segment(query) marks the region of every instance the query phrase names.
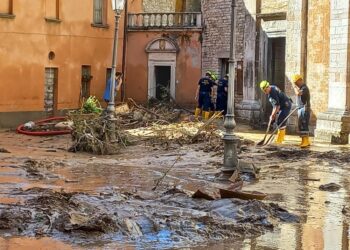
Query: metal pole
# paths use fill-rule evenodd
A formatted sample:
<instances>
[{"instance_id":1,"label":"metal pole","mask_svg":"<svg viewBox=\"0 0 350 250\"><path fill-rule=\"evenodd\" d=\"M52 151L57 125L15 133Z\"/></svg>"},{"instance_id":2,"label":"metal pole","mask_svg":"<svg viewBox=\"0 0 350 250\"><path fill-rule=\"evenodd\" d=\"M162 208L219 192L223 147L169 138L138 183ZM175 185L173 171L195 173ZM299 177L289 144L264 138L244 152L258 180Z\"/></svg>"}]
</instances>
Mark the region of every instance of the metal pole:
<instances>
[{"instance_id":1,"label":"metal pole","mask_svg":"<svg viewBox=\"0 0 350 250\"><path fill-rule=\"evenodd\" d=\"M228 175L233 173L237 169L238 165L237 150L238 138L234 134L234 130L236 126L234 115L234 97L235 93L234 89L235 85L235 41L236 19L235 21L236 11L235 0L232 0L231 21L230 51L229 66L229 73L228 96L228 106L227 113L225 117L224 128L225 128L224 141L224 162L222 170L221 170L223 175L227 174Z\"/></svg>"},{"instance_id":2,"label":"metal pole","mask_svg":"<svg viewBox=\"0 0 350 250\"><path fill-rule=\"evenodd\" d=\"M116 141L115 120L115 89L116 83L115 79L116 69L118 42L118 31L119 21L121 13L117 11L115 13L115 29L113 46L112 65L111 78L110 95L110 99L107 108L109 123L108 128L109 126L109 135L111 143Z\"/></svg>"},{"instance_id":3,"label":"metal pole","mask_svg":"<svg viewBox=\"0 0 350 250\"><path fill-rule=\"evenodd\" d=\"M113 46L112 63L111 79L110 94L110 99L107 108L108 113L114 115L115 107L115 88L116 82L115 83L116 66L117 56L118 32L118 28L119 24L120 14L117 10L115 13L115 29Z\"/></svg>"}]
</instances>

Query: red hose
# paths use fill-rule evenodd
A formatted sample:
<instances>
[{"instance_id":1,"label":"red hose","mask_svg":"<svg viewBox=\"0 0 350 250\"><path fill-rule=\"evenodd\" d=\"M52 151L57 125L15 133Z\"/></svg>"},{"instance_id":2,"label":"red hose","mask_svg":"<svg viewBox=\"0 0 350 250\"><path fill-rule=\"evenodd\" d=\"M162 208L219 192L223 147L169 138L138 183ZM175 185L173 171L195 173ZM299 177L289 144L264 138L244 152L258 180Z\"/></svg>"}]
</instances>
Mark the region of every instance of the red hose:
<instances>
[{"instance_id":1,"label":"red hose","mask_svg":"<svg viewBox=\"0 0 350 250\"><path fill-rule=\"evenodd\" d=\"M24 124L20 124L16 129L17 133L28 135L37 136L44 136L59 135L70 134L71 132L71 130L66 130L48 131L28 131L24 130ZM65 117L50 117L52 118L48 118L37 121L35 121L35 124L41 124L45 123L49 121L53 121L55 120L60 121L64 121L68 119Z\"/></svg>"}]
</instances>

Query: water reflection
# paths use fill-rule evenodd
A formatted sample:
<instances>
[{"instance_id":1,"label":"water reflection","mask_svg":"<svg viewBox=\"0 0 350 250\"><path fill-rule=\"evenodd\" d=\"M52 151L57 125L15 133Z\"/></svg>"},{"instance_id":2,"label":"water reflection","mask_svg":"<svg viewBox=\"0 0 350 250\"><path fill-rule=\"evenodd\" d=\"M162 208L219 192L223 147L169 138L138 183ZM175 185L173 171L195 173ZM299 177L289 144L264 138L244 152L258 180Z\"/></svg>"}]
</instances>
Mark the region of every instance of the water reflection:
<instances>
[{"instance_id":1,"label":"water reflection","mask_svg":"<svg viewBox=\"0 0 350 250\"><path fill-rule=\"evenodd\" d=\"M305 215L304 223L298 224L283 224L274 232L268 233L256 239L249 239L244 241L244 245L240 249L250 250L265 249L302 249L321 250L326 249L333 250L338 249L345 250L349 250L349 226L346 222L342 212L342 207L349 204L349 192L347 175L344 170L340 166L336 166L339 171L332 171L333 169L326 164L306 166L304 162L304 167L292 168L284 168L282 173L278 175L291 176L295 178L288 178L288 189L285 188L285 177L281 176L275 176L275 188L269 189L269 187L273 187L269 180L262 180L259 184L249 187L253 190L262 190L268 193L273 193L272 197L277 197L276 193L276 189L284 190L283 194L286 208L293 211L298 214ZM323 192L318 189L319 185L332 182L342 184L343 188L337 192ZM320 182L304 182L309 178L320 178ZM235 244L231 244L225 243L227 249L236 249Z\"/></svg>"}]
</instances>

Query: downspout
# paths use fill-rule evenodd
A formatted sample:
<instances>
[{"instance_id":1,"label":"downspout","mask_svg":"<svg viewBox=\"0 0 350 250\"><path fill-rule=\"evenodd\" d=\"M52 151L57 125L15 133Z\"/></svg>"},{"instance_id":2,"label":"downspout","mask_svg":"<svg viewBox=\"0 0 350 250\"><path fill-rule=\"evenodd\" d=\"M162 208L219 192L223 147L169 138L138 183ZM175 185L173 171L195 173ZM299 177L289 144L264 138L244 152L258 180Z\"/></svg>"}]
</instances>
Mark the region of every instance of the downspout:
<instances>
[{"instance_id":1,"label":"downspout","mask_svg":"<svg viewBox=\"0 0 350 250\"><path fill-rule=\"evenodd\" d=\"M127 46L128 24L128 0L126 0L124 16L124 29L123 46L122 65L123 81L121 93L121 101L123 102L125 101L126 89L126 60Z\"/></svg>"},{"instance_id":2,"label":"downspout","mask_svg":"<svg viewBox=\"0 0 350 250\"><path fill-rule=\"evenodd\" d=\"M303 12L302 20L302 42L301 46L302 46L301 50L302 56L301 61L302 59L301 66L301 73L303 76L305 82L307 82L307 60L308 40L308 10L309 12L308 1L310 0L303 0L302 5L302 14Z\"/></svg>"}]
</instances>

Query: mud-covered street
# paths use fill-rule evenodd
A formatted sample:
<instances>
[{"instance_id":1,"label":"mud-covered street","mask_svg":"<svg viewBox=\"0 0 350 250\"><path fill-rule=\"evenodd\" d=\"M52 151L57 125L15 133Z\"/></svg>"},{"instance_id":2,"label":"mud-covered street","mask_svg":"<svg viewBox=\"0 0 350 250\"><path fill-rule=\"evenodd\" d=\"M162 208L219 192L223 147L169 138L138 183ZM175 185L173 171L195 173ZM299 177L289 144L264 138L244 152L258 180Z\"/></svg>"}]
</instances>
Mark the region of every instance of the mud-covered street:
<instances>
[{"instance_id":1,"label":"mud-covered street","mask_svg":"<svg viewBox=\"0 0 350 250\"><path fill-rule=\"evenodd\" d=\"M0 224L1 234L0 245L6 249L27 249L29 243L32 249L158 249L190 247L194 249L348 249L350 241L347 216L350 216L349 199L350 186L348 177L350 157L347 148L330 147L326 145L317 145L308 150L302 150L292 145L296 137L287 137L288 144L281 147L256 147L253 141L258 141L263 136L255 132L247 132L247 127L240 127L237 134L245 138L240 148L239 159L256 164L260 171L256 178L247 172L239 177L244 181L243 190L267 193L265 200L217 199L217 189L227 188L228 184L217 180L222 162L222 152L218 149L210 148L202 143L183 145L176 144L165 147L156 143L140 142L124 149L116 156L95 156L83 153L71 153L67 151L71 144L71 136L45 137L29 137L6 131L0 132L0 183L1 187L0 206ZM204 199L191 197L198 189L209 192L211 197Z\"/></svg>"}]
</instances>

